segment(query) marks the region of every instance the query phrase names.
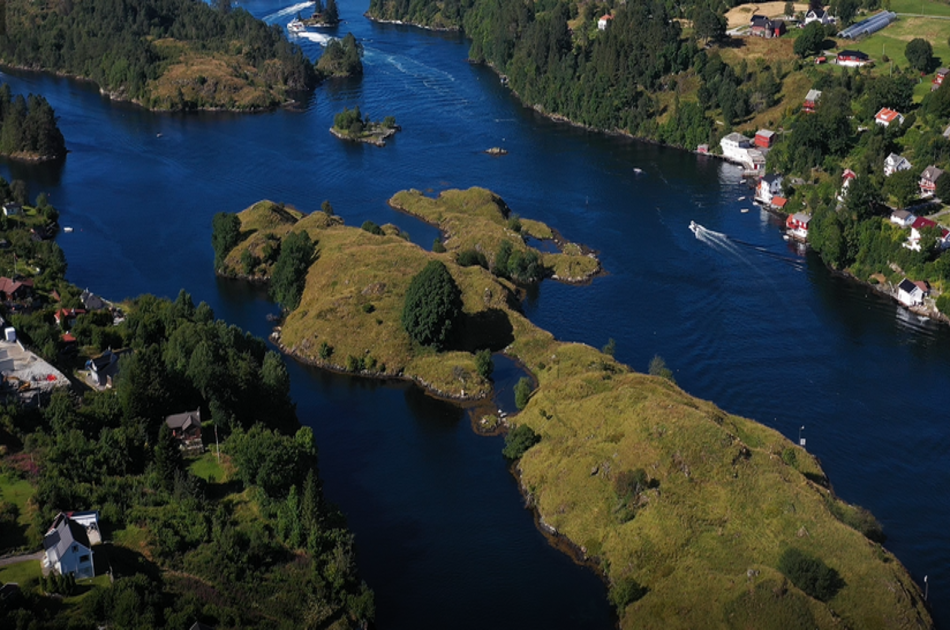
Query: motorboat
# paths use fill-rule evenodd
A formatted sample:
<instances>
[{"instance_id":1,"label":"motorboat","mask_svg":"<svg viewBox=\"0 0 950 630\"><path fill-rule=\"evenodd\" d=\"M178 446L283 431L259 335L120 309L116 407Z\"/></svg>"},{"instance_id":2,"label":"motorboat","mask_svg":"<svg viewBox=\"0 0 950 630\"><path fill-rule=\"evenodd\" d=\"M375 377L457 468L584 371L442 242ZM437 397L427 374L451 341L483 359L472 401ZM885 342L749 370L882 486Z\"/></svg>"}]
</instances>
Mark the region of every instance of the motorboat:
<instances>
[{"instance_id":1,"label":"motorboat","mask_svg":"<svg viewBox=\"0 0 950 630\"><path fill-rule=\"evenodd\" d=\"M306 30L306 26L299 18L295 18L287 25L287 29L292 33L297 33L302 32Z\"/></svg>"},{"instance_id":2,"label":"motorboat","mask_svg":"<svg viewBox=\"0 0 950 630\"><path fill-rule=\"evenodd\" d=\"M701 228L701 226L693 221L690 221L689 226L690 232L691 230L694 234L698 235L698 232Z\"/></svg>"}]
</instances>

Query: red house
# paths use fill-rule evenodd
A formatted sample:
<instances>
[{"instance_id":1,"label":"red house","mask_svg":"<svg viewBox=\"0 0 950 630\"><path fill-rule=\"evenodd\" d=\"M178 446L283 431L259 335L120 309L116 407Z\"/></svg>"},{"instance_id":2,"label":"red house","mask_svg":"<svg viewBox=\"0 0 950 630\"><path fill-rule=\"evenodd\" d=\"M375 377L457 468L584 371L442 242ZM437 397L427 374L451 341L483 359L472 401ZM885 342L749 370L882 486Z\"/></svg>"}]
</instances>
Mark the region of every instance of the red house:
<instances>
[{"instance_id":1,"label":"red house","mask_svg":"<svg viewBox=\"0 0 950 630\"><path fill-rule=\"evenodd\" d=\"M758 131L754 139L754 145L763 148L770 148L774 142L775 136L775 132L763 129Z\"/></svg>"},{"instance_id":2,"label":"red house","mask_svg":"<svg viewBox=\"0 0 950 630\"><path fill-rule=\"evenodd\" d=\"M786 222L787 234L792 238L804 241L807 241L808 231L811 216L801 213L796 213L788 216Z\"/></svg>"},{"instance_id":3,"label":"red house","mask_svg":"<svg viewBox=\"0 0 950 630\"><path fill-rule=\"evenodd\" d=\"M810 113L814 113L821 96L821 91L812 89L807 94L803 104L803 111Z\"/></svg>"},{"instance_id":4,"label":"red house","mask_svg":"<svg viewBox=\"0 0 950 630\"><path fill-rule=\"evenodd\" d=\"M939 68L936 72L932 81L931 91L935 91L937 89L942 85L948 74L950 74L950 69L946 68Z\"/></svg>"},{"instance_id":5,"label":"red house","mask_svg":"<svg viewBox=\"0 0 950 630\"><path fill-rule=\"evenodd\" d=\"M839 52L836 58L836 62L838 65L855 67L865 65L870 63L870 59L868 55L860 51L848 50L844 50Z\"/></svg>"}]
</instances>

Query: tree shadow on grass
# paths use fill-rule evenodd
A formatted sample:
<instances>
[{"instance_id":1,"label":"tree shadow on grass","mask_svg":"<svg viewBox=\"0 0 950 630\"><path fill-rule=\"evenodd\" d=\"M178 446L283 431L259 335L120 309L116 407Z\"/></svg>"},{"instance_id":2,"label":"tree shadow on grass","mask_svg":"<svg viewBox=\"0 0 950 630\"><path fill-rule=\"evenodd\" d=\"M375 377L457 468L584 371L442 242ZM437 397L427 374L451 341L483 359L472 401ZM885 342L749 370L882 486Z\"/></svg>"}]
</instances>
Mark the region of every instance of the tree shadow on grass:
<instances>
[{"instance_id":1,"label":"tree shadow on grass","mask_svg":"<svg viewBox=\"0 0 950 630\"><path fill-rule=\"evenodd\" d=\"M155 582L159 580L161 572L158 566L149 560L142 554L134 550L108 543L95 546L93 559L95 566L96 575L101 575L112 571L114 577L126 577L141 573L146 575L151 581Z\"/></svg>"},{"instance_id":2,"label":"tree shadow on grass","mask_svg":"<svg viewBox=\"0 0 950 630\"><path fill-rule=\"evenodd\" d=\"M473 352L487 348L494 352L502 350L514 341L513 328L506 312L499 309L488 309L473 314L463 313L459 334L449 345L448 350L455 350Z\"/></svg>"}]
</instances>

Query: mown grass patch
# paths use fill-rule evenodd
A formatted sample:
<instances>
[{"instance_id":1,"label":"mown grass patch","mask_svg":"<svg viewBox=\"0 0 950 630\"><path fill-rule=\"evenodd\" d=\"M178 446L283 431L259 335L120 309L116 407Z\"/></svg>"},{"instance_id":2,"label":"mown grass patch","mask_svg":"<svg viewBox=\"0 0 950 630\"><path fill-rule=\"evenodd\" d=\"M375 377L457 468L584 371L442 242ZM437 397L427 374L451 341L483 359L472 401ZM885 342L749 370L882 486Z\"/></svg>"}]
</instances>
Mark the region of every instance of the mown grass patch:
<instances>
[{"instance_id":1,"label":"mown grass patch","mask_svg":"<svg viewBox=\"0 0 950 630\"><path fill-rule=\"evenodd\" d=\"M221 454L220 461L218 456L213 450L209 450L193 461L189 465L189 470L196 476L210 483L220 484L229 481L233 476L235 469L229 456L225 454Z\"/></svg>"},{"instance_id":2,"label":"mown grass patch","mask_svg":"<svg viewBox=\"0 0 950 630\"><path fill-rule=\"evenodd\" d=\"M28 560L30 561L21 562L0 568L0 583L5 583L12 582L23 586L31 580L38 580L42 575L41 561L37 560Z\"/></svg>"}]
</instances>

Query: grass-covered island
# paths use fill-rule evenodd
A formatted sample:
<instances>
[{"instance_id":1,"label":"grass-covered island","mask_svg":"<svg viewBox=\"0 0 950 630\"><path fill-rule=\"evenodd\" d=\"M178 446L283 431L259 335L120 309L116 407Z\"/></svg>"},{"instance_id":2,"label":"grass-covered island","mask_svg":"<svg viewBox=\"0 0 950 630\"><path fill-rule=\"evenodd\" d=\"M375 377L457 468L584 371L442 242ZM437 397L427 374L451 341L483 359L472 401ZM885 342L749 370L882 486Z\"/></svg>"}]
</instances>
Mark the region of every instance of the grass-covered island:
<instances>
[{"instance_id":1,"label":"grass-covered island","mask_svg":"<svg viewBox=\"0 0 950 630\"><path fill-rule=\"evenodd\" d=\"M298 46L288 42L280 28L268 25L227 1L212 3L171 0L86 0L74 3L34 2L27 0L6 0L4 28L0 30L0 64L55 73L92 80L111 98L132 101L150 109L169 110L205 109L258 110L290 102L295 91L313 90L318 80L317 72Z\"/></svg>"},{"instance_id":2,"label":"grass-covered island","mask_svg":"<svg viewBox=\"0 0 950 630\"><path fill-rule=\"evenodd\" d=\"M549 227L512 216L502 201L488 190L447 191L435 200L413 191L396 194L390 204L440 226L444 235L429 252L411 243L393 226L346 227L330 208L308 215L264 201L236 215L217 215L214 234L219 273L267 279L290 311L274 336L284 350L306 362L384 376L399 375L413 379L439 395L469 398L488 395L492 383L483 376L475 351L504 349L532 372L538 383L511 430L528 450L512 453L525 495L538 511L544 528L562 536L605 575L623 628L928 628L933 625L920 592L898 560L880 545L881 529L870 514L835 497L816 459L775 431L686 394L668 379L636 373L602 352L582 344L561 342L528 321L519 310L519 284L552 273L574 278L597 271L595 259L562 243L560 254L542 254L528 247L522 235L548 236ZM443 319L427 322L419 316L434 313Z\"/></svg>"},{"instance_id":3,"label":"grass-covered island","mask_svg":"<svg viewBox=\"0 0 950 630\"><path fill-rule=\"evenodd\" d=\"M386 140L401 130L394 117L388 116L381 121L371 121L368 114L364 119L358 105L352 111L346 108L334 116L334 123L330 130L333 135L343 140L367 143L380 147L385 146Z\"/></svg>"}]
</instances>

